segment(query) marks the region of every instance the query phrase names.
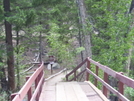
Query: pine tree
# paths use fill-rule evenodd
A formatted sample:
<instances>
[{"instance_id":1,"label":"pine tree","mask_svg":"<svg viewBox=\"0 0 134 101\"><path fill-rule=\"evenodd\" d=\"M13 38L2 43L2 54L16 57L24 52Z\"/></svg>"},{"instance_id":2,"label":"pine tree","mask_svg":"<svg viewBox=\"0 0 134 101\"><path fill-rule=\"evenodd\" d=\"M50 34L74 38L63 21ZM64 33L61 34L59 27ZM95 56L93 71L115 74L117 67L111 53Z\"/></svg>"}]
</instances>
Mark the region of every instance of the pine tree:
<instances>
[{"instance_id":1,"label":"pine tree","mask_svg":"<svg viewBox=\"0 0 134 101\"><path fill-rule=\"evenodd\" d=\"M10 23L5 19L5 23L4 21L5 26L6 40L6 44L7 58L8 72L8 86L9 88L8 89L12 91L15 89L15 82L14 67L14 59L13 50L12 35L12 27L11 23ZM10 15L10 0L3 0L4 9L5 13L5 17L6 19L7 17L7 20Z\"/></svg>"}]
</instances>

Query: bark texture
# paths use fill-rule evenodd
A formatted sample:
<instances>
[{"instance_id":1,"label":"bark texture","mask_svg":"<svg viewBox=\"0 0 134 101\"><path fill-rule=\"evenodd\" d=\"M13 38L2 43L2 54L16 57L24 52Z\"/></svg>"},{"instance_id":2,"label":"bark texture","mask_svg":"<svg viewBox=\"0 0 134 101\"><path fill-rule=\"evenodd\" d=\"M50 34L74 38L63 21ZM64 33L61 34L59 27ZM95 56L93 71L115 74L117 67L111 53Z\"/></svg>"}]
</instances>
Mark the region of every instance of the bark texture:
<instances>
[{"instance_id":1,"label":"bark texture","mask_svg":"<svg viewBox=\"0 0 134 101\"><path fill-rule=\"evenodd\" d=\"M85 49L85 51L83 51L83 58L85 59L87 57L92 57L91 44L91 37L90 32L87 31L87 18L86 7L84 3L84 0L77 0L78 7L79 11L79 17L80 15L79 22L81 26L82 31L81 29L79 37L80 36L81 36L80 40L81 39L80 41L82 45L80 46L83 46Z\"/></svg>"},{"instance_id":2,"label":"bark texture","mask_svg":"<svg viewBox=\"0 0 134 101\"><path fill-rule=\"evenodd\" d=\"M8 72L8 89L12 91L15 89L15 83L14 68L14 59L13 50L12 35L12 27L10 23L6 20L5 20L4 24L5 22L5 29L6 39L6 43L7 57ZM10 0L3 0L4 9L5 13L5 17L9 17L10 9Z\"/></svg>"}]
</instances>

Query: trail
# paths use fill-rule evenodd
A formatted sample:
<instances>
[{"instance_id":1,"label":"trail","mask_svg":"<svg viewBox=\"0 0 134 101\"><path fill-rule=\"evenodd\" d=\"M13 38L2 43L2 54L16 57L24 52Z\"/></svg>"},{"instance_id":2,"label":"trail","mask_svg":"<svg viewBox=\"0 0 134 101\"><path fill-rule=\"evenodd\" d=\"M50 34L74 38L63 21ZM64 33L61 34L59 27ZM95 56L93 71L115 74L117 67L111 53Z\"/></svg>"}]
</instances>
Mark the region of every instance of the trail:
<instances>
[{"instance_id":1,"label":"trail","mask_svg":"<svg viewBox=\"0 0 134 101\"><path fill-rule=\"evenodd\" d=\"M50 79L46 81L46 85L47 85L51 86L56 84L56 83L64 81L62 80L65 79L66 71L65 71L61 73L56 76L55 76Z\"/></svg>"},{"instance_id":2,"label":"trail","mask_svg":"<svg viewBox=\"0 0 134 101\"><path fill-rule=\"evenodd\" d=\"M55 101L56 97L55 95L57 95L55 93L56 89L56 85L58 82L62 82L63 80L64 79L65 79L66 72L67 71L63 72L60 74L50 79L45 82L42 89L42 93L41 93L39 101L51 101ZM51 100L50 99L51 97Z\"/></svg>"}]
</instances>

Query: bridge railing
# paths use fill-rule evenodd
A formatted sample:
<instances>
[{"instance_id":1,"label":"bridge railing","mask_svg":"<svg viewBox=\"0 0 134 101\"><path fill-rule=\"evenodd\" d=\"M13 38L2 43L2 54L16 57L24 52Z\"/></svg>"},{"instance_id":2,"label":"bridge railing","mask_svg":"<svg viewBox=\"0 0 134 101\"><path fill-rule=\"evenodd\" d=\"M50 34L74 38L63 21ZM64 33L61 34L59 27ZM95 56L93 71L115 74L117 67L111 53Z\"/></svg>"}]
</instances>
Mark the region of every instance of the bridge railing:
<instances>
[{"instance_id":1,"label":"bridge railing","mask_svg":"<svg viewBox=\"0 0 134 101\"><path fill-rule=\"evenodd\" d=\"M44 72L43 71L44 67L44 63L43 62L37 70L36 68L36 70L30 77L26 77L27 82L25 84L18 93L15 93L11 95L11 101L22 101L25 97L27 94L27 100L30 101L36 101L34 100L38 101L39 99L39 95L40 97L42 87L44 82ZM34 88L33 86L34 84Z\"/></svg>"},{"instance_id":2,"label":"bridge railing","mask_svg":"<svg viewBox=\"0 0 134 101\"><path fill-rule=\"evenodd\" d=\"M66 76L66 80L68 81L76 80L82 73L86 71L86 80L89 81L90 79L90 74L94 76L95 80L94 79L94 84L97 88L98 82L99 81L101 82L103 86L102 91L105 96L108 97L108 91L112 92L114 94L118 97L120 101L129 101L124 95L124 85L125 85L134 89L134 80L130 78L125 76L121 73L119 73L113 70L108 67L101 64L89 58L86 59L73 70L68 74ZM111 85L110 87L108 80L109 82L109 76L111 76L117 79L118 79L118 90L114 89ZM77 70L83 65L86 64L86 69L83 70L83 71L76 75ZM102 79L98 76L99 72L99 68L100 69L102 70L104 74L103 75L103 79ZM91 64L94 64L95 66L95 74L91 69ZM69 80L69 76L71 75L74 74L74 77L70 80Z\"/></svg>"}]
</instances>

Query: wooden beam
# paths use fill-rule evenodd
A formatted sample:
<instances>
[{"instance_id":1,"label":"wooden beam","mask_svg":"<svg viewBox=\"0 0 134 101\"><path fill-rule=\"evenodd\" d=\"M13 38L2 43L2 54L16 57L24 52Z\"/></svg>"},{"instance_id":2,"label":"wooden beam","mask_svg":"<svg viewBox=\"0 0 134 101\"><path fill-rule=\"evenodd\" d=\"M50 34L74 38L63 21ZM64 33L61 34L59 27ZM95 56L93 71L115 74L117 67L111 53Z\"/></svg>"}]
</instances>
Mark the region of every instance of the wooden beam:
<instances>
[{"instance_id":1,"label":"wooden beam","mask_svg":"<svg viewBox=\"0 0 134 101\"><path fill-rule=\"evenodd\" d=\"M92 87L95 91L101 98L103 101L110 101L105 97L107 96L103 96L105 95L95 86L89 81L84 81L90 85L90 87Z\"/></svg>"}]
</instances>

